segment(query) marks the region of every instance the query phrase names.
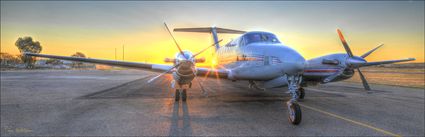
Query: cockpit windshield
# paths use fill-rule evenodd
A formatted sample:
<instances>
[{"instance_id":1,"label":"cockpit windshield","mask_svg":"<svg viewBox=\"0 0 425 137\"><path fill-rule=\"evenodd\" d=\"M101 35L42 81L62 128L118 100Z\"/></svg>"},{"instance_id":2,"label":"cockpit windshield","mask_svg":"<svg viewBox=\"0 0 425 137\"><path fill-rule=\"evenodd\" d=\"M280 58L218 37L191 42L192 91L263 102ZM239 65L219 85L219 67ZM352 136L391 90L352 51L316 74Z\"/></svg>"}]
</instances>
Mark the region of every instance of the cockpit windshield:
<instances>
[{"instance_id":1,"label":"cockpit windshield","mask_svg":"<svg viewBox=\"0 0 425 137\"><path fill-rule=\"evenodd\" d=\"M251 43L261 42L266 43L280 43L280 42L276 37L274 34L262 32L257 32L259 33L253 33L247 34L243 37L244 43L244 45L247 45Z\"/></svg>"}]
</instances>

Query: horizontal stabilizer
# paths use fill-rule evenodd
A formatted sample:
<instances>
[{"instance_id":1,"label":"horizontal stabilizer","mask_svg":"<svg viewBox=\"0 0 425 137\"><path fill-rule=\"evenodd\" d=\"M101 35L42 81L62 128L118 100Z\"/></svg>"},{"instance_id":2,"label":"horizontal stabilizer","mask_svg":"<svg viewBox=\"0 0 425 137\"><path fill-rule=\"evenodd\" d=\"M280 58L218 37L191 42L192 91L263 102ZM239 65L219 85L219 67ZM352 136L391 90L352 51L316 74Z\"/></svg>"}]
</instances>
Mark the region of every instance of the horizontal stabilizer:
<instances>
[{"instance_id":1,"label":"horizontal stabilizer","mask_svg":"<svg viewBox=\"0 0 425 137\"><path fill-rule=\"evenodd\" d=\"M239 34L243 34L247 32L245 31L229 29L214 27L203 27L201 28L175 28L174 31L177 32L194 32L207 33L211 33L213 28L217 29L216 30L216 33L222 33Z\"/></svg>"}]
</instances>

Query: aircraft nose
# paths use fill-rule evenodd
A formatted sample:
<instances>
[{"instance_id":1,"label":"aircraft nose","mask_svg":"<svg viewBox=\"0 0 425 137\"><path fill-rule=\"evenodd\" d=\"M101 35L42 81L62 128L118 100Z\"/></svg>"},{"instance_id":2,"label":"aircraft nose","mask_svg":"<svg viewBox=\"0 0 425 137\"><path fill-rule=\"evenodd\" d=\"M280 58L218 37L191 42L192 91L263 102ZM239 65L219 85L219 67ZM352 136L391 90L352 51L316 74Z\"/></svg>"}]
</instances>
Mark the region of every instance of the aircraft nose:
<instances>
[{"instance_id":1,"label":"aircraft nose","mask_svg":"<svg viewBox=\"0 0 425 137\"><path fill-rule=\"evenodd\" d=\"M304 67L305 63L305 59L301 56L294 54L291 56L283 59L285 59L285 60L283 64L283 69L284 73L291 74L297 74L301 72L303 72Z\"/></svg>"},{"instance_id":2,"label":"aircraft nose","mask_svg":"<svg viewBox=\"0 0 425 137\"><path fill-rule=\"evenodd\" d=\"M281 66L283 73L290 74L297 74L302 73L305 66L305 58L300 54L296 51L290 48L285 48L281 51L280 52L278 57L281 62L282 62L280 66Z\"/></svg>"}]
</instances>

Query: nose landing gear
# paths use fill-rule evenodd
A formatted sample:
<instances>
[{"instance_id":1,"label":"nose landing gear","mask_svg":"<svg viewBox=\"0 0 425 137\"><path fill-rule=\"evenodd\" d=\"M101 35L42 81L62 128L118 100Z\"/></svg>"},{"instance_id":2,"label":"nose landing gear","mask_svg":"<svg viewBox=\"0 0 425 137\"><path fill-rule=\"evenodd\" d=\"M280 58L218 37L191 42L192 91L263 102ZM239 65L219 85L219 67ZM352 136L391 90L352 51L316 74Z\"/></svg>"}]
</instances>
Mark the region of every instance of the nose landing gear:
<instances>
[{"instance_id":1,"label":"nose landing gear","mask_svg":"<svg viewBox=\"0 0 425 137\"><path fill-rule=\"evenodd\" d=\"M287 102L288 111L289 115L288 116L288 121L292 124L294 125L298 125L301 121L302 118L302 114L301 109L298 103L290 101Z\"/></svg>"},{"instance_id":2,"label":"nose landing gear","mask_svg":"<svg viewBox=\"0 0 425 137\"><path fill-rule=\"evenodd\" d=\"M302 79L301 75L292 75L287 77L288 81L288 88L291 96L291 100L290 100L286 103L288 108L288 119L290 123L294 125L298 125L301 121L302 117L302 112L297 100L300 99L304 98L305 93L303 88L300 88L300 84L302 80Z\"/></svg>"},{"instance_id":3,"label":"nose landing gear","mask_svg":"<svg viewBox=\"0 0 425 137\"><path fill-rule=\"evenodd\" d=\"M185 102L187 98L187 90L185 89L176 89L175 94L175 100L177 103L180 99L181 96L182 101L184 101Z\"/></svg>"}]
</instances>

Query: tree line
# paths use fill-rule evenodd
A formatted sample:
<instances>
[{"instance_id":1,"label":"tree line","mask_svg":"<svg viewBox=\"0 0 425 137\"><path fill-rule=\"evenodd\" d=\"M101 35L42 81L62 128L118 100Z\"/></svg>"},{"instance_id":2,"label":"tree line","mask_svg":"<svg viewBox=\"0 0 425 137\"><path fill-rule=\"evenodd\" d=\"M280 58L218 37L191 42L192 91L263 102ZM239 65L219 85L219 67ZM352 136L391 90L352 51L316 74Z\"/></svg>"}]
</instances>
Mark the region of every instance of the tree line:
<instances>
[{"instance_id":1,"label":"tree line","mask_svg":"<svg viewBox=\"0 0 425 137\"><path fill-rule=\"evenodd\" d=\"M0 61L2 66L12 64L17 65L15 64L20 64L24 63L26 68L30 69L33 68L35 63L36 59L35 57L25 56L21 55L26 52L35 53L40 53L43 49L39 41L34 41L32 37L26 36L28 37L19 37L15 43L15 45L19 50L21 54L19 55L12 55L8 53L0 53ZM56 59L48 59L45 64L60 64L61 61L60 61ZM81 57L85 58L87 56L81 52L77 52L73 54L70 56L77 57ZM80 62L77 62L73 63L73 66L80 66L83 64Z\"/></svg>"}]
</instances>

